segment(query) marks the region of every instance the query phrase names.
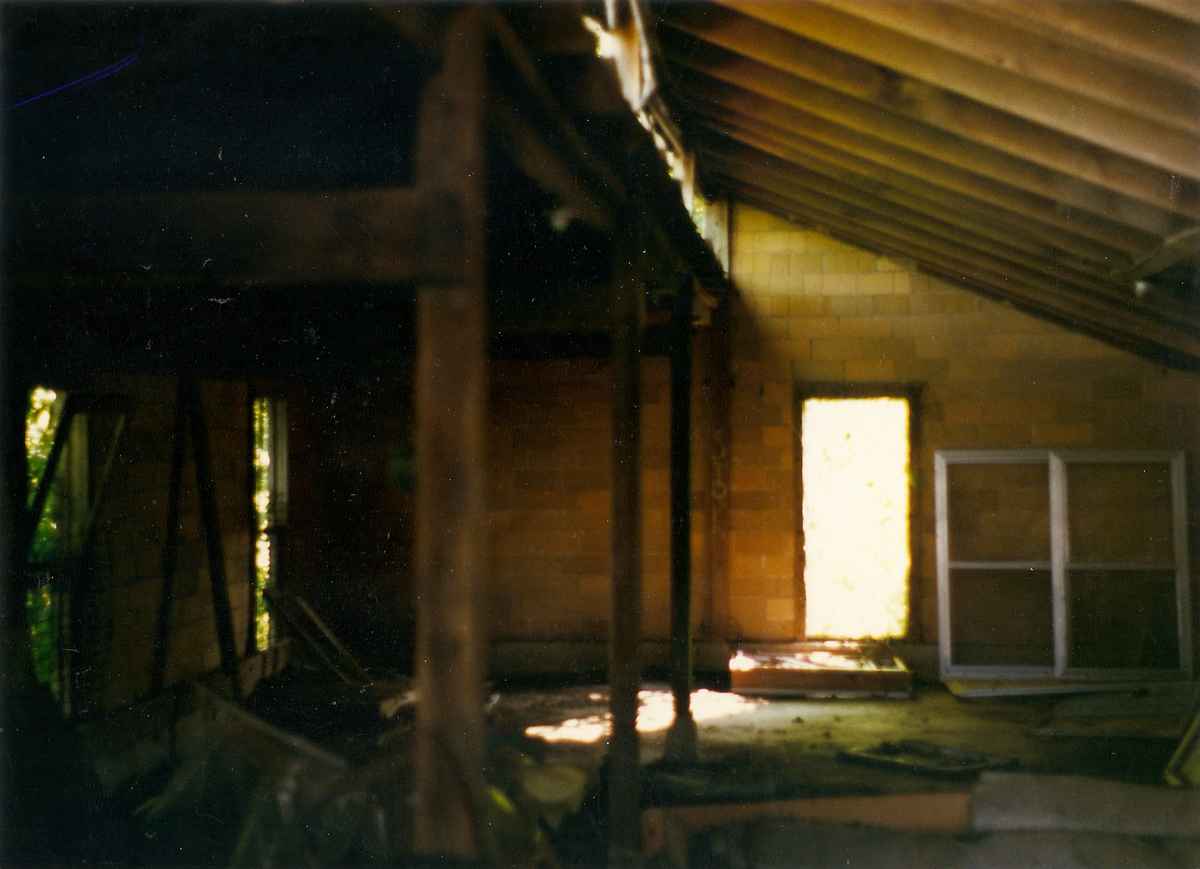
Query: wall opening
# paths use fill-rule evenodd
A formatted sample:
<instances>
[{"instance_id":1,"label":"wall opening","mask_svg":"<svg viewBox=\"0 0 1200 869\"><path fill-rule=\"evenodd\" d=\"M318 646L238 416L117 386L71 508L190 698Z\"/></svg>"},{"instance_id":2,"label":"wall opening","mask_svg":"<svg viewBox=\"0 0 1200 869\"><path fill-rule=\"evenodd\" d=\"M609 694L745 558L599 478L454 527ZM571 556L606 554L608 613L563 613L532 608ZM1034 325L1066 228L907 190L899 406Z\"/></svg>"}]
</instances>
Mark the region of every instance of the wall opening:
<instances>
[{"instance_id":1,"label":"wall opening","mask_svg":"<svg viewBox=\"0 0 1200 869\"><path fill-rule=\"evenodd\" d=\"M274 639L271 615L265 599L265 589L277 585L281 569L281 541L286 529L287 515L287 440L286 403L282 398L260 397L253 400L251 405L252 431L252 507L256 532L252 551L254 586L253 616L254 626L252 635L256 649L266 649Z\"/></svg>"},{"instance_id":2,"label":"wall opening","mask_svg":"<svg viewBox=\"0 0 1200 869\"><path fill-rule=\"evenodd\" d=\"M904 397L875 397L859 398L809 398L803 401L800 434L804 569L803 573L804 633L805 638L859 639L899 637L907 633L909 615L910 531L910 401Z\"/></svg>"},{"instance_id":3,"label":"wall opening","mask_svg":"<svg viewBox=\"0 0 1200 869\"><path fill-rule=\"evenodd\" d=\"M28 547L28 585L24 596L34 675L68 708L69 667L66 660L70 625L69 586L81 530L86 517L87 457L86 418L76 413L60 434L67 394L41 385L30 390L25 419L25 443L29 498L28 509L34 509L39 486L47 489ZM56 437L64 441L55 469L49 467Z\"/></svg>"}]
</instances>

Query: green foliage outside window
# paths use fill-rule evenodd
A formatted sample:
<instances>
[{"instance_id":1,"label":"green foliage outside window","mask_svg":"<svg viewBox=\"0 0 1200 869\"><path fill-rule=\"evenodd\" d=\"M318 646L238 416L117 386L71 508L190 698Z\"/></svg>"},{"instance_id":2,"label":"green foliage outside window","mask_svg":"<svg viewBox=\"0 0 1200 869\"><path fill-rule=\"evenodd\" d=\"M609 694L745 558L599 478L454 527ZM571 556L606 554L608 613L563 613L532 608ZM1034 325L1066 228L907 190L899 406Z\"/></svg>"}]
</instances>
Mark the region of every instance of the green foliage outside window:
<instances>
[{"instance_id":1,"label":"green foliage outside window","mask_svg":"<svg viewBox=\"0 0 1200 869\"><path fill-rule=\"evenodd\" d=\"M53 572L38 569L63 554L62 498L57 483L51 489L31 544L30 565L35 581L26 592L26 614L29 627L32 659L36 678L57 694L59 690L59 657L58 652L62 599L61 591L54 587ZM44 476L64 402L63 393L37 386L31 391L26 416L25 441L30 501Z\"/></svg>"},{"instance_id":2,"label":"green foliage outside window","mask_svg":"<svg viewBox=\"0 0 1200 869\"><path fill-rule=\"evenodd\" d=\"M256 524L256 535L254 552L255 586L255 635L257 648L264 649L269 645L271 633L271 620L263 592L271 582L272 572L272 540L271 536L272 516L272 463L273 425L270 399L261 398L253 400L252 411L253 437L253 467L254 483L253 502Z\"/></svg>"}]
</instances>

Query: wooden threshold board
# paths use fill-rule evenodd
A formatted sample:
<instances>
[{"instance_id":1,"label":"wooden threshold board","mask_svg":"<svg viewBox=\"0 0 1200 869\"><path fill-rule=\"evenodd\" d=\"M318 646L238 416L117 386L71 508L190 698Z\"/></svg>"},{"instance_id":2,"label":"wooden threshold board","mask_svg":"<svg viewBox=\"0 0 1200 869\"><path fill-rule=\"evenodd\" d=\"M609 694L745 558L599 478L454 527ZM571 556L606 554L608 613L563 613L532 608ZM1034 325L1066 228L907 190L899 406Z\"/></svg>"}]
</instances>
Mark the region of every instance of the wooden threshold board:
<instances>
[{"instance_id":1,"label":"wooden threshold board","mask_svg":"<svg viewBox=\"0 0 1200 869\"><path fill-rule=\"evenodd\" d=\"M736 693L764 696L912 697L913 675L901 659L880 646L840 641L824 641L739 649L730 662L731 690Z\"/></svg>"}]
</instances>

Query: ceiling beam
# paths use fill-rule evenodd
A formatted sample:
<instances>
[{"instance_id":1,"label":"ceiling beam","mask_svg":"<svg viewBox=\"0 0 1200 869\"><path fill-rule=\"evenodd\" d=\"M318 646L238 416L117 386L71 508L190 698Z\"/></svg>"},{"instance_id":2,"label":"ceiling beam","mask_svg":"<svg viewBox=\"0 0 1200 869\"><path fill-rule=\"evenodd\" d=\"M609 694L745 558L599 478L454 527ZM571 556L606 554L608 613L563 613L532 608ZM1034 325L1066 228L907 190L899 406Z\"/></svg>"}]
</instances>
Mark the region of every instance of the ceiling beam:
<instances>
[{"instance_id":1,"label":"ceiling beam","mask_svg":"<svg viewBox=\"0 0 1200 869\"><path fill-rule=\"evenodd\" d=\"M330 284L350 281L363 284L420 281L428 283L454 282L461 271L462 204L450 192L419 192L409 187L358 191L241 193L215 192L89 196L54 195L15 198L8 222L11 237L6 266L11 274L44 271L47 263L60 264L66 271L192 276L213 286Z\"/></svg>"},{"instance_id":2,"label":"ceiling beam","mask_svg":"<svg viewBox=\"0 0 1200 869\"><path fill-rule=\"evenodd\" d=\"M1145 119L978 62L875 23L875 3L853 3L848 0L825 0L803 3L764 3L753 0L718 0L729 7L810 40L816 41L1014 116L1183 177L1200 178L1200 143L1195 136ZM979 138L993 135L985 128Z\"/></svg>"},{"instance_id":3,"label":"ceiling beam","mask_svg":"<svg viewBox=\"0 0 1200 869\"><path fill-rule=\"evenodd\" d=\"M978 8L1036 32L1050 33L1101 49L1116 56L1200 85L1200 23L1194 22L1195 4L1190 2L1192 13L1181 20L1142 5L1117 2L1080 2L1076 0L1039 0L1035 4L1016 0L973 0Z\"/></svg>"},{"instance_id":4,"label":"ceiling beam","mask_svg":"<svg viewBox=\"0 0 1200 869\"><path fill-rule=\"evenodd\" d=\"M1177 366L1194 370L1200 366L1200 341L1188 332L1165 326L1135 310L1095 300L1081 299L1073 293L1064 293L1061 289L1036 282L1017 281L1007 274L994 272L971 257L963 257L958 251L926 247L895 235L867 228L840 216L798 206L779 193L761 188L743 187L742 200L795 221L806 223L852 244L888 255L916 261L921 269L991 296L1010 300L1024 308L1133 351Z\"/></svg>"},{"instance_id":5,"label":"ceiling beam","mask_svg":"<svg viewBox=\"0 0 1200 869\"><path fill-rule=\"evenodd\" d=\"M850 14L937 48L932 54L923 51L925 68L946 58L946 52L971 59L970 76L999 96L1014 90L1025 101L1037 92L1030 80L1059 89L1053 96L1060 104L1076 95L1104 103L1112 107L1193 135L1200 132L1200 90L1179 80L1040 34L1033 34L1002 20L976 14L970 6L959 6L940 0L874 0L850 5L836 0L831 4ZM1000 108L1009 108L995 100L983 99ZM1071 115L1078 119L1078 103Z\"/></svg>"},{"instance_id":6,"label":"ceiling beam","mask_svg":"<svg viewBox=\"0 0 1200 869\"><path fill-rule=\"evenodd\" d=\"M1137 255L1154 239L1186 227L1187 221L1156 211L1157 220L1143 220L1141 213L1129 213L1129 200L970 141L910 121L749 60L725 53L675 51L665 39L667 57L687 71L679 78L690 81L689 88L701 81L696 74L712 77L722 83L765 99L756 103L765 110L763 117L784 126L777 118L784 113L773 108L779 105L814 116L828 123L923 156L926 163L939 163L959 171L945 174L982 176L994 189L1004 185L1029 195L1016 197L1032 204L1029 194L1047 204L1066 227L1106 245Z\"/></svg>"},{"instance_id":7,"label":"ceiling beam","mask_svg":"<svg viewBox=\"0 0 1200 869\"><path fill-rule=\"evenodd\" d=\"M1200 219L1200 186L1155 169L911 79L897 79L875 65L861 62L776 30L774 39L768 39L769 27L747 33L741 24L735 38L722 29L694 29L691 40L665 31L661 39L668 58L729 82L906 147L1104 217L1158 235L1168 233L1176 220L1169 211ZM763 8L789 10L791 5L779 4Z\"/></svg>"},{"instance_id":8,"label":"ceiling beam","mask_svg":"<svg viewBox=\"0 0 1200 869\"><path fill-rule=\"evenodd\" d=\"M1057 130L973 100L923 79L892 70L887 53L870 42L859 48L842 27L855 34L862 28L884 30L820 6L808 4L747 4L741 0L725 0L749 14L738 14L717 8L705 15L703 8L681 7L665 19L668 25L687 30L692 36L777 72L797 83L801 79L885 110L898 122L907 119L999 151L1011 158L1071 176L1164 210L1185 210L1190 207L1200 216L1200 185L1193 183L1181 189L1179 198L1171 191L1171 173ZM1184 176L1196 173L1195 149L1187 152L1192 156ZM923 54L937 49L925 46ZM870 41L882 36L870 33Z\"/></svg>"},{"instance_id":9,"label":"ceiling beam","mask_svg":"<svg viewBox=\"0 0 1200 869\"><path fill-rule=\"evenodd\" d=\"M877 190L881 196L930 214L954 214L957 220L983 234L1021 246L1038 256L1065 258L1081 270L1104 276L1132 261L1124 253L1094 243L1023 213L996 207L933 182L928 177L899 171L886 163L874 162L729 110L721 110L693 101L689 111L706 129L800 165L805 165L828 174L833 170L842 170L838 176L843 179L857 178L856 187Z\"/></svg>"},{"instance_id":10,"label":"ceiling beam","mask_svg":"<svg viewBox=\"0 0 1200 869\"><path fill-rule=\"evenodd\" d=\"M758 169L789 181L798 181L815 176L840 185L859 197L869 197L882 206L888 215L899 220L912 220L914 227L927 220L939 228L938 232L955 236L960 234L981 240L1028 262L1038 262L1098 280L1107 277L1109 271L1093 263L1080 265L1075 258L1067 256L1031 236L1008 232L989 223L977 221L959 211L926 199L866 180L857 175L849 175L818 161L796 162L796 156L787 154L787 148L774 148L773 143L723 139L710 132L696 141L696 150L702 157L711 156L717 165L734 163L756 173Z\"/></svg>"},{"instance_id":11,"label":"ceiling beam","mask_svg":"<svg viewBox=\"0 0 1200 869\"><path fill-rule=\"evenodd\" d=\"M1130 0L1135 6L1139 6L1156 11L1165 15L1172 16L1194 24L1200 24L1200 5L1193 0Z\"/></svg>"}]
</instances>

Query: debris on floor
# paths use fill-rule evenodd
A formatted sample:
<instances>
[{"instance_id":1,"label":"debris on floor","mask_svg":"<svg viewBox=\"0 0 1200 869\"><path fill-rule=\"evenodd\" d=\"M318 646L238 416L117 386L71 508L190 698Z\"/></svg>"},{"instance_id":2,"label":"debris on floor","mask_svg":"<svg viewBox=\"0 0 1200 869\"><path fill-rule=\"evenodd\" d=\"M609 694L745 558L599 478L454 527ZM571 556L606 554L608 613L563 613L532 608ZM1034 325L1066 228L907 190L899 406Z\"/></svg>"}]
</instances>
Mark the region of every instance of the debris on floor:
<instances>
[{"instance_id":1,"label":"debris on floor","mask_svg":"<svg viewBox=\"0 0 1200 869\"><path fill-rule=\"evenodd\" d=\"M1005 758L979 752L938 745L920 740L883 741L871 747L844 750L840 755L843 759L854 762L905 770L921 774L955 778L972 776L984 771L1014 767L1019 762L1014 758Z\"/></svg>"},{"instance_id":2,"label":"debris on floor","mask_svg":"<svg viewBox=\"0 0 1200 869\"><path fill-rule=\"evenodd\" d=\"M886 697L907 698L912 696L913 676L903 662L881 646L844 641L828 641L793 644L760 650L740 649L729 662L731 688L735 693L776 696L837 697Z\"/></svg>"}]
</instances>

